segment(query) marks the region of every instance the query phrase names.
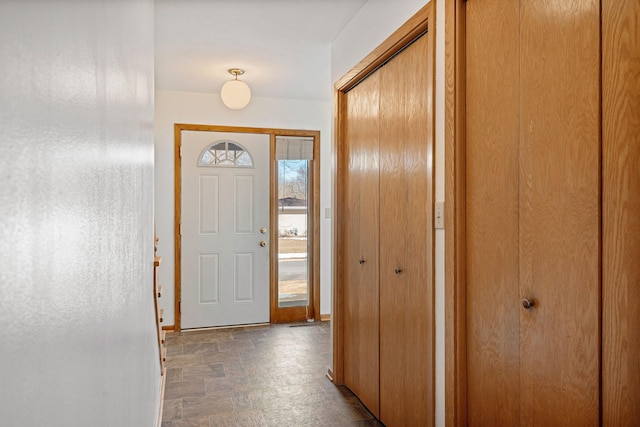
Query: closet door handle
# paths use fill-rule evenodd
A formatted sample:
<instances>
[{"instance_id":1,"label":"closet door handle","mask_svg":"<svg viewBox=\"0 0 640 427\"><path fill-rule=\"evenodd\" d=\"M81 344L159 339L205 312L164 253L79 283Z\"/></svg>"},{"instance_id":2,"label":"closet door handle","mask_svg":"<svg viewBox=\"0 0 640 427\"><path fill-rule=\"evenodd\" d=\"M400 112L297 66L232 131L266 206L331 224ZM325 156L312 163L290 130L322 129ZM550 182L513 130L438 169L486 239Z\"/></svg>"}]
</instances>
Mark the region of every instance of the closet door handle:
<instances>
[{"instance_id":1,"label":"closet door handle","mask_svg":"<svg viewBox=\"0 0 640 427\"><path fill-rule=\"evenodd\" d=\"M359 264L362 265L366 263L364 262L366 262L364 258L363 258L359 260Z\"/></svg>"},{"instance_id":2,"label":"closet door handle","mask_svg":"<svg viewBox=\"0 0 640 427\"><path fill-rule=\"evenodd\" d=\"M395 274L400 275L402 273L403 269L401 268L396 268L395 270Z\"/></svg>"},{"instance_id":3,"label":"closet door handle","mask_svg":"<svg viewBox=\"0 0 640 427\"><path fill-rule=\"evenodd\" d=\"M535 304L535 302L533 298L524 298L522 301L522 306L526 309L528 310L533 308Z\"/></svg>"}]
</instances>

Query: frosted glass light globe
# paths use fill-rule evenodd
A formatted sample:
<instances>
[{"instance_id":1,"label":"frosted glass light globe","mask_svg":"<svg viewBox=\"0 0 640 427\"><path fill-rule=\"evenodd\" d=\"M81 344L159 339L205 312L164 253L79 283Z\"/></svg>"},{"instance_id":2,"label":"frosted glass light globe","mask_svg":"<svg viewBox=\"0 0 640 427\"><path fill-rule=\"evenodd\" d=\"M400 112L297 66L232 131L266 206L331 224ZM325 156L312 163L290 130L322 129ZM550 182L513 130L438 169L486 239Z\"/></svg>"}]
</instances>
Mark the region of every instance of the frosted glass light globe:
<instances>
[{"instance_id":1,"label":"frosted glass light globe","mask_svg":"<svg viewBox=\"0 0 640 427\"><path fill-rule=\"evenodd\" d=\"M224 104L231 109L241 109L247 106L251 97L251 92L249 86L241 80L232 80L226 82L223 86L221 92L221 97Z\"/></svg>"}]
</instances>

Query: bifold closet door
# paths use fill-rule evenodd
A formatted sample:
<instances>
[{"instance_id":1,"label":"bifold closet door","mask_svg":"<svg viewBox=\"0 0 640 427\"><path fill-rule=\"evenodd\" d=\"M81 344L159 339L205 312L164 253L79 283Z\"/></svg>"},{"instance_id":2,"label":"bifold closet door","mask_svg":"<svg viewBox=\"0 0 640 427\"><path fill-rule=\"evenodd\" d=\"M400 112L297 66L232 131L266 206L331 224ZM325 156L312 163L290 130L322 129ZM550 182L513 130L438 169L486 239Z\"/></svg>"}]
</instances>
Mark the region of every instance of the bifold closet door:
<instances>
[{"instance_id":1,"label":"bifold closet door","mask_svg":"<svg viewBox=\"0 0 640 427\"><path fill-rule=\"evenodd\" d=\"M433 201L432 160L433 154L432 131L432 70L431 33L426 33L376 72L380 75L380 419L386 426L428 426L434 423L433 364Z\"/></svg>"},{"instance_id":2,"label":"bifold closet door","mask_svg":"<svg viewBox=\"0 0 640 427\"><path fill-rule=\"evenodd\" d=\"M466 213L467 261L467 342L468 420L471 425L504 425L589 426L599 424L600 328L600 49L600 13L598 0L548 0L543 2L532 0L468 0L467 8Z\"/></svg>"},{"instance_id":3,"label":"bifold closet door","mask_svg":"<svg viewBox=\"0 0 640 427\"><path fill-rule=\"evenodd\" d=\"M379 127L378 118L379 96L379 78L375 73L346 94L346 108L348 120L346 124L345 157L348 161L345 184L346 190L345 233L343 237L346 251L344 293L345 298L344 339L344 367L345 383L376 417L379 413L379 265L378 259L379 249L379 184L378 173Z\"/></svg>"},{"instance_id":4,"label":"bifold closet door","mask_svg":"<svg viewBox=\"0 0 640 427\"><path fill-rule=\"evenodd\" d=\"M519 421L520 390L519 385L519 316L520 312L518 235L519 231L518 193L519 147L518 118L519 76L518 2L510 0L473 0L466 3L467 49L466 162L467 347L468 351L467 364L468 419L471 425L486 426L517 426Z\"/></svg>"},{"instance_id":5,"label":"bifold closet door","mask_svg":"<svg viewBox=\"0 0 640 427\"><path fill-rule=\"evenodd\" d=\"M520 188L520 296L534 300L534 307L528 310L520 307L520 347L521 425L599 426L600 384L600 187L600 0L548 0L544 1L520 0L520 10Z\"/></svg>"}]
</instances>

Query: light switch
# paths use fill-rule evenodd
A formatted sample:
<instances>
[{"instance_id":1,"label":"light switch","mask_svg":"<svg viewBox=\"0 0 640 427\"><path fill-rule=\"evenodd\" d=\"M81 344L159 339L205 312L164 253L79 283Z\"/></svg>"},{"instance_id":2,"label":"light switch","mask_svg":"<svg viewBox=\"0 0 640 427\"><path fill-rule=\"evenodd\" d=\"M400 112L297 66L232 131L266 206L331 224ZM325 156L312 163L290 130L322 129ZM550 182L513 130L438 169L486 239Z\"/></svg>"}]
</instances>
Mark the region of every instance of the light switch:
<instances>
[{"instance_id":1,"label":"light switch","mask_svg":"<svg viewBox=\"0 0 640 427\"><path fill-rule=\"evenodd\" d=\"M325 208L325 218L331 218L331 208Z\"/></svg>"},{"instance_id":2,"label":"light switch","mask_svg":"<svg viewBox=\"0 0 640 427\"><path fill-rule=\"evenodd\" d=\"M434 228L437 229L444 229L444 202L440 201L435 203L434 212Z\"/></svg>"}]
</instances>

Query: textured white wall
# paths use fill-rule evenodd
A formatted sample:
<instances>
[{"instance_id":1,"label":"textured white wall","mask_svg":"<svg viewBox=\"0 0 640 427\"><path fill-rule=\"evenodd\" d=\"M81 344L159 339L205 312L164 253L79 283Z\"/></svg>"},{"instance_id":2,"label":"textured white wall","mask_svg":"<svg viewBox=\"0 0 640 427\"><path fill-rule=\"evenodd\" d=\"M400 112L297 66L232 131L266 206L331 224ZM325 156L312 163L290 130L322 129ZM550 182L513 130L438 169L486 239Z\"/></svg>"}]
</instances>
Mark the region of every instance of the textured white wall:
<instances>
[{"instance_id":1,"label":"textured white wall","mask_svg":"<svg viewBox=\"0 0 640 427\"><path fill-rule=\"evenodd\" d=\"M160 378L152 296L153 222L153 0L5 1L0 2L0 233L0 425L13 427L36 426L152 426L157 418Z\"/></svg>"},{"instance_id":2,"label":"textured white wall","mask_svg":"<svg viewBox=\"0 0 640 427\"><path fill-rule=\"evenodd\" d=\"M165 324L173 324L174 320L174 141L173 125L179 123L275 128L317 130L321 131L321 145L320 238L321 263L320 267L321 299L321 314L330 313L331 307L331 220L324 217L325 208L331 207L331 129L332 122L331 103L284 99L264 98L253 98L248 106L241 110L231 110L225 107L218 94L157 90L155 101L155 144L156 185L155 196L157 233L160 239L158 253L163 256L163 263L160 272L160 280L164 285L163 297L160 302L165 311Z\"/></svg>"},{"instance_id":3,"label":"textured white wall","mask_svg":"<svg viewBox=\"0 0 640 427\"><path fill-rule=\"evenodd\" d=\"M386 0L369 0L332 43L332 66L331 75L334 83L388 37L414 14L429 2L424 0L408 0L400 2L393 2ZM444 247L444 230L435 230L435 286L436 346L435 350L436 362L436 426L444 426L445 405L444 398ZM435 168L435 197L437 201L444 201L444 53L444 0L436 0L436 121Z\"/></svg>"}]
</instances>

